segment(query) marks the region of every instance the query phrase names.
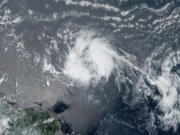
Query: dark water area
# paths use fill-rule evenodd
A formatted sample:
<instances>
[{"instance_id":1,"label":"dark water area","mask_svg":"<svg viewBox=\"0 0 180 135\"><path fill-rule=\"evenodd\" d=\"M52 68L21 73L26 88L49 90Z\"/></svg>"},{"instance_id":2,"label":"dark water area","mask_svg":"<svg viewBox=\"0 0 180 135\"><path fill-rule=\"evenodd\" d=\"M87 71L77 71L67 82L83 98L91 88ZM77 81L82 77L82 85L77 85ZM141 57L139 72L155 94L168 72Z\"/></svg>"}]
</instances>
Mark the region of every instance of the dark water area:
<instances>
[{"instance_id":1,"label":"dark water area","mask_svg":"<svg viewBox=\"0 0 180 135\"><path fill-rule=\"evenodd\" d=\"M46 110L62 125L62 131L66 134L101 135L179 135L180 111L179 93L180 83L180 2L179 0L74 0L0 0L0 93L6 97L11 97L8 102L15 104L19 107L23 108L36 107ZM117 56L114 68L109 76L99 80L98 75L91 79L88 85L71 78L64 73L68 56L76 46L79 37L90 34L88 32L94 33L92 40L99 38L107 39L111 47L109 48L100 48L100 50L108 50L110 53L99 52L96 58L101 58L101 53L106 58L102 61L97 61L106 65L111 66L108 55L114 55L111 49L115 50ZM75 67L80 63L76 62L72 67L74 73L80 69L79 76L85 75L81 66ZM91 75L97 74L98 70L92 69ZM87 37L87 43L91 42ZM81 39L79 42L85 44ZM82 57L85 58L86 51ZM90 64L88 68L93 67ZM87 60L85 64L89 64Z\"/></svg>"}]
</instances>

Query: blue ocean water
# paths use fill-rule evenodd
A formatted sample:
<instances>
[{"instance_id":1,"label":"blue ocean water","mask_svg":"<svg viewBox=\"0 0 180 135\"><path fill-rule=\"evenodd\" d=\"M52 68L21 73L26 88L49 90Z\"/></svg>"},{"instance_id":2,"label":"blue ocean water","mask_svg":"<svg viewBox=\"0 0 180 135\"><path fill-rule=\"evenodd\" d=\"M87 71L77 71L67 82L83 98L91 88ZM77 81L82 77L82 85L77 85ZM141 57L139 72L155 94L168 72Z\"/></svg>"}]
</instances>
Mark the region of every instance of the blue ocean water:
<instances>
[{"instance_id":1,"label":"blue ocean water","mask_svg":"<svg viewBox=\"0 0 180 135\"><path fill-rule=\"evenodd\" d=\"M65 128L70 129L64 132L72 134L73 130L83 135L180 135L180 130L179 126L180 120L180 102L179 98L180 94L179 76L180 72L179 66L180 62L180 29L180 1L176 0L0 0L0 74L6 73L8 77L4 84L0 85L0 93L7 95L15 94L14 100L17 105L23 108L27 108L36 106L35 102L39 104L44 109L49 111L51 115L56 117L62 125L62 118L65 122ZM81 31L88 35L88 31L95 33L92 40L100 37L106 39L111 46L122 59L117 61L115 68L112 72L107 81L102 80L95 84L93 78L91 85L85 86L79 82L77 82L63 74L67 58L74 46ZM93 70L92 75L98 72ZM19 89L19 93L14 89ZM73 69L78 70L75 66Z\"/></svg>"}]
</instances>

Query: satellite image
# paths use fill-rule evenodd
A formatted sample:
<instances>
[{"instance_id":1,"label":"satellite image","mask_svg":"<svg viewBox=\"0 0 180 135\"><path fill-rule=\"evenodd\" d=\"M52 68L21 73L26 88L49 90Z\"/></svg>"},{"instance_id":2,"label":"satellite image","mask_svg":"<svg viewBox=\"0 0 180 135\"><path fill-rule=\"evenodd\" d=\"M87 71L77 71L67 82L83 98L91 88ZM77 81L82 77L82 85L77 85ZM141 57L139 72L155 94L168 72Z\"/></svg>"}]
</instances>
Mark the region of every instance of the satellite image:
<instances>
[{"instance_id":1,"label":"satellite image","mask_svg":"<svg viewBox=\"0 0 180 135\"><path fill-rule=\"evenodd\" d=\"M0 135L180 135L180 0L0 0Z\"/></svg>"}]
</instances>

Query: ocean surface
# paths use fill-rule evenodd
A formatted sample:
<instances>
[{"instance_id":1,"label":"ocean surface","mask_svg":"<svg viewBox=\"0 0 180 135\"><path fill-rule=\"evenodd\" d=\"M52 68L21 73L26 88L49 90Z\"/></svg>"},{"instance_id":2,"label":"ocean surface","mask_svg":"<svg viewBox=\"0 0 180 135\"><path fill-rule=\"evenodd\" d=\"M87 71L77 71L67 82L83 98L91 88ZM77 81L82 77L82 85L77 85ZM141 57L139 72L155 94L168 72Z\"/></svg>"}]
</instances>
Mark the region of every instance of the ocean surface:
<instances>
[{"instance_id":1,"label":"ocean surface","mask_svg":"<svg viewBox=\"0 0 180 135\"><path fill-rule=\"evenodd\" d=\"M24 124L22 130L17 127L11 131L11 124L19 118L27 117L22 112L29 108L38 108L48 113L54 120L58 121L61 126L63 134L92 135L180 135L180 0L0 0L0 105L0 135L44 135L41 132L36 130L36 126ZM11 106L10 110L5 107L7 104Z\"/></svg>"}]
</instances>

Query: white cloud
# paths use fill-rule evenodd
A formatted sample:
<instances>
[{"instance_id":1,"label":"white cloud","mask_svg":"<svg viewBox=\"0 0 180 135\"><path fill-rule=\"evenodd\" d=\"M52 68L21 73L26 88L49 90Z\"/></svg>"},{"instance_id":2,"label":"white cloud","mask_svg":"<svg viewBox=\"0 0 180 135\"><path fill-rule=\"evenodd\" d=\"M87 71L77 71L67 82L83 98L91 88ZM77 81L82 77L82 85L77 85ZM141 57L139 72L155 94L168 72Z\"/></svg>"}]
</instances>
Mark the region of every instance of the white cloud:
<instances>
[{"instance_id":1,"label":"white cloud","mask_svg":"<svg viewBox=\"0 0 180 135\"><path fill-rule=\"evenodd\" d=\"M94 37L94 34L90 32L81 32L79 36L76 40L75 45L70 51L69 55L67 57L65 64L64 73L71 78L87 84L93 79L97 82L101 79L103 78L108 79L111 73L115 67L115 60L118 56L117 54L112 48L107 40L102 38Z\"/></svg>"}]
</instances>

